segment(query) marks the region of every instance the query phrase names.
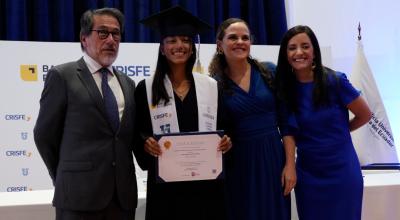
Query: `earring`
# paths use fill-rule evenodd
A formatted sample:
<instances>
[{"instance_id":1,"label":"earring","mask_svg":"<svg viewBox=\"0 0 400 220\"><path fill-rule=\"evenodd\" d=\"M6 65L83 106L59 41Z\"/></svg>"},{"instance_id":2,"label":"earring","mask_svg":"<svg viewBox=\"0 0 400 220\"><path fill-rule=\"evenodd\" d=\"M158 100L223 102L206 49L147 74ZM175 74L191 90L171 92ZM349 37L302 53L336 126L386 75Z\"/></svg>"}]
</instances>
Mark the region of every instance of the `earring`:
<instances>
[{"instance_id":1,"label":"earring","mask_svg":"<svg viewBox=\"0 0 400 220\"><path fill-rule=\"evenodd\" d=\"M219 55L223 55L223 50L219 48L217 48L217 54Z\"/></svg>"},{"instance_id":2,"label":"earring","mask_svg":"<svg viewBox=\"0 0 400 220\"><path fill-rule=\"evenodd\" d=\"M315 61L313 60L311 68L312 68L313 71L316 67Z\"/></svg>"}]
</instances>

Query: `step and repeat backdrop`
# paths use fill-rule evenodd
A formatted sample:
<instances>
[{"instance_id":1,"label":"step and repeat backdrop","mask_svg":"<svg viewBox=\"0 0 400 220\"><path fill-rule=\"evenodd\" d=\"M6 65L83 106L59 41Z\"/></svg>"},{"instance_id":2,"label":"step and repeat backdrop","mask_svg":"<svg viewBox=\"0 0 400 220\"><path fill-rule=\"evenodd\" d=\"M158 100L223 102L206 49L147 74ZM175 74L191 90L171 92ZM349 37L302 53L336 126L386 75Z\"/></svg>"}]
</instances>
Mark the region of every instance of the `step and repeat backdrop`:
<instances>
[{"instance_id":1,"label":"step and repeat backdrop","mask_svg":"<svg viewBox=\"0 0 400 220\"><path fill-rule=\"evenodd\" d=\"M0 57L2 69L0 84L0 192L12 192L51 189L53 187L46 168L36 148L33 138L33 129L36 121L39 108L39 100L47 73L52 66L71 61L78 60L82 55L79 43L28 42L14 41L0 41ZM159 44L121 43L118 58L114 64L115 68L125 73L137 83L154 73ZM252 56L260 61L270 61L276 64L279 46L254 45L251 49ZM200 57L201 69L207 74L208 65L215 51L215 44L202 44L200 50ZM139 191L146 191L146 173L137 166L137 177ZM322 52L325 65L330 66L331 58L330 47L323 47Z\"/></svg>"}]
</instances>

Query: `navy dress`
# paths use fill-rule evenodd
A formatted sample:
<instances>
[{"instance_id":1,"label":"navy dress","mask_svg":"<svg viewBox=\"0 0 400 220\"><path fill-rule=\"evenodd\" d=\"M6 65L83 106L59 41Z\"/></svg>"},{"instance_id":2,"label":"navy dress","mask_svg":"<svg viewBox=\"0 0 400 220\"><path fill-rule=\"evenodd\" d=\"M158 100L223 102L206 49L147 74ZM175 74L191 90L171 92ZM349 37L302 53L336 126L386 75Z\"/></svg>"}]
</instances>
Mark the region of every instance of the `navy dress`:
<instances>
[{"instance_id":1,"label":"navy dress","mask_svg":"<svg viewBox=\"0 0 400 220\"><path fill-rule=\"evenodd\" d=\"M354 89L343 73L336 73L337 79L332 75L329 79L330 105L324 107L314 108L312 101L312 91L314 87L314 83L297 83L297 100L299 108L296 114L296 119L299 129L296 135L297 153L297 159L296 163L298 181L295 189L298 214L300 220L361 220L362 193L363 191L363 181L359 162L352 143L349 128L349 118L347 105L359 96L359 92Z\"/></svg>"},{"instance_id":2,"label":"navy dress","mask_svg":"<svg viewBox=\"0 0 400 220\"><path fill-rule=\"evenodd\" d=\"M228 79L228 81L231 91L225 91L223 95L224 103L224 109L231 124L231 134L233 146L226 156L225 166L226 176L228 218L232 220L271 220L290 219L290 196L284 197L281 182L281 175L285 163L283 146L280 133L278 129L278 124L283 125L285 121L277 112L278 106L275 101L275 97L271 91L266 85L263 78L253 65L251 73L251 79L249 92L244 91L232 81ZM282 126L281 133L284 133L286 129Z\"/></svg>"}]
</instances>

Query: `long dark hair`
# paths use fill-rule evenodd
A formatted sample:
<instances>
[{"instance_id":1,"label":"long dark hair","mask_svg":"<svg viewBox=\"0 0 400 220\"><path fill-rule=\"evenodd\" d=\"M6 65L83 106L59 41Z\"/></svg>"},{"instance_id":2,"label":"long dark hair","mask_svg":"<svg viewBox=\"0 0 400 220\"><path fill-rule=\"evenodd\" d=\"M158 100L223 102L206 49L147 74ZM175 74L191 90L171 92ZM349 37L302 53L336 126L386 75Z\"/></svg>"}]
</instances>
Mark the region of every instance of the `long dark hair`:
<instances>
[{"instance_id":1,"label":"long dark hair","mask_svg":"<svg viewBox=\"0 0 400 220\"><path fill-rule=\"evenodd\" d=\"M278 58L276 79L277 83L278 97L285 101L292 110L297 111L296 95L296 82L297 80L292 68L288 61L287 52L288 43L296 34L305 33L309 37L312 44L314 53L313 68L314 75L313 76L313 80L315 85L313 91L313 103L316 107L325 105L329 103L328 88L328 75L334 75L333 71L327 68L322 65L321 52L319 44L315 34L309 26L299 25L288 30L283 37L280 46L279 54Z\"/></svg>"},{"instance_id":2,"label":"long dark hair","mask_svg":"<svg viewBox=\"0 0 400 220\"><path fill-rule=\"evenodd\" d=\"M226 69L228 65L224 54L219 52L217 47L215 52L211 61L208 69L211 76L218 79L219 83L223 90L229 94L233 93L228 82L228 78L225 73L225 69ZM246 59L252 67L256 67L260 72L269 88L274 89L273 77L271 72L264 67L260 62L250 56ZM216 39L220 41L224 39L226 29L232 24L237 23L244 23L247 27L250 33L249 25L243 20L239 18L228 18L219 25L217 32Z\"/></svg>"},{"instance_id":3,"label":"long dark hair","mask_svg":"<svg viewBox=\"0 0 400 220\"><path fill-rule=\"evenodd\" d=\"M160 43L156 68L154 75L154 79L152 85L152 105L156 105L162 100L164 100L166 105L170 101L170 97L169 97L165 87L164 84L164 79L166 76L170 71L170 69L166 56L163 55L161 51L161 47L163 44L163 38ZM192 37L191 43L192 41L192 53L188 60L186 64L186 70L187 78L190 79L192 78L192 72L196 59L196 48Z\"/></svg>"}]
</instances>

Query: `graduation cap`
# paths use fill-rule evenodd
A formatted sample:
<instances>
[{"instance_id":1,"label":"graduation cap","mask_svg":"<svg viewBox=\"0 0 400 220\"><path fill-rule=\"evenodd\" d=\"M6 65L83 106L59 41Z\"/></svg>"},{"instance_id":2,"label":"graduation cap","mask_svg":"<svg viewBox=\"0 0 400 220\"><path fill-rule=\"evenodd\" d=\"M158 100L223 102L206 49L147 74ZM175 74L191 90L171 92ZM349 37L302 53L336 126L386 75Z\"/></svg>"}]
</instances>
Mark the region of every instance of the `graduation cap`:
<instances>
[{"instance_id":1,"label":"graduation cap","mask_svg":"<svg viewBox=\"0 0 400 220\"><path fill-rule=\"evenodd\" d=\"M175 6L165 10L161 11L141 20L140 23L141 23L159 32L162 37L169 36L175 36L180 35L193 37L194 35L202 33L207 31L211 29L211 26L189 12L179 6Z\"/></svg>"}]
</instances>

